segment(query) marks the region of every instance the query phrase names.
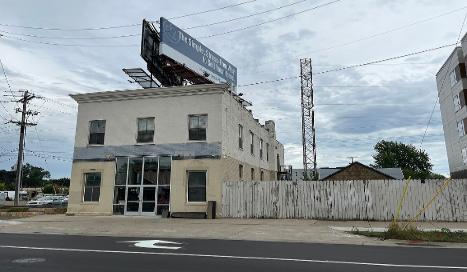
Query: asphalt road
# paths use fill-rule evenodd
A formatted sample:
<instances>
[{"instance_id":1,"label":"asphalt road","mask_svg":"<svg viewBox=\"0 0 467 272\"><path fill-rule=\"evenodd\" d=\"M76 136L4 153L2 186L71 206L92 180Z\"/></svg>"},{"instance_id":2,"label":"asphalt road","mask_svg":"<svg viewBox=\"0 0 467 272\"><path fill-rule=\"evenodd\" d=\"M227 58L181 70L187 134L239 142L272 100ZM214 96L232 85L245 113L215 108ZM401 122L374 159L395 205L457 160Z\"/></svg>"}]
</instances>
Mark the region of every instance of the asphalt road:
<instances>
[{"instance_id":1,"label":"asphalt road","mask_svg":"<svg viewBox=\"0 0 467 272\"><path fill-rule=\"evenodd\" d=\"M201 271L205 272L218 271L365 271L467 271L467 249L462 249L411 247L389 247L270 242L192 239L165 239L161 237L151 239L143 238L106 237L48 235L0 234L0 271L32 271L36 272L71 271L113 271ZM163 240L173 243L166 243L146 240Z\"/></svg>"}]
</instances>

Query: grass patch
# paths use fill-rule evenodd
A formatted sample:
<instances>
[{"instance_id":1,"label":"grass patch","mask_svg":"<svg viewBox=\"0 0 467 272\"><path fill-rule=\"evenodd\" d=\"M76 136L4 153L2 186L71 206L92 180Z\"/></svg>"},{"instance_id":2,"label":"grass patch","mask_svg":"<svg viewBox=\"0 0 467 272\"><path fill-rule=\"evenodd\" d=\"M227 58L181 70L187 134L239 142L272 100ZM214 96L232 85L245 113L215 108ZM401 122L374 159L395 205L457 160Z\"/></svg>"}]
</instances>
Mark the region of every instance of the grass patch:
<instances>
[{"instance_id":1,"label":"grass patch","mask_svg":"<svg viewBox=\"0 0 467 272\"><path fill-rule=\"evenodd\" d=\"M26 212L30 209L27 207L12 207L5 210L8 212Z\"/></svg>"},{"instance_id":2,"label":"grass patch","mask_svg":"<svg viewBox=\"0 0 467 272\"><path fill-rule=\"evenodd\" d=\"M467 233L460 231L453 232L447 228L443 228L438 231L422 231L413 226L409 226L405 228L396 223L391 223L388 228L388 230L384 232L380 232L360 231L356 229L350 232L353 234L360 235L371 237L379 238L383 240L388 239L407 240L411 240L433 242L452 242L467 243Z\"/></svg>"}]
</instances>

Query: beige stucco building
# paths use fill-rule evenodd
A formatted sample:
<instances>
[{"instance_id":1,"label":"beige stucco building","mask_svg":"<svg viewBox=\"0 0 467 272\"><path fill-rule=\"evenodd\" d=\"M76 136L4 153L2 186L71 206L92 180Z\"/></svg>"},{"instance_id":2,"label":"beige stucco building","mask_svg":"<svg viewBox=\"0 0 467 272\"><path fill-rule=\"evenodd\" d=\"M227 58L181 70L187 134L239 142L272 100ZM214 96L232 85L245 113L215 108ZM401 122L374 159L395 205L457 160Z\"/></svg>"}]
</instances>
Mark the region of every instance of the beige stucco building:
<instances>
[{"instance_id":1,"label":"beige stucco building","mask_svg":"<svg viewBox=\"0 0 467 272\"><path fill-rule=\"evenodd\" d=\"M276 140L274 121L267 121L262 126L247 108L250 104L230 90L227 85L219 84L204 85L103 92L71 95L79 104L68 209L68 214L84 214L167 215L180 216L191 214L201 215L206 212L208 201L215 201L217 205L216 217L222 216L220 207L223 180L277 180L277 171L283 163L284 154L283 145Z\"/></svg>"}]
</instances>

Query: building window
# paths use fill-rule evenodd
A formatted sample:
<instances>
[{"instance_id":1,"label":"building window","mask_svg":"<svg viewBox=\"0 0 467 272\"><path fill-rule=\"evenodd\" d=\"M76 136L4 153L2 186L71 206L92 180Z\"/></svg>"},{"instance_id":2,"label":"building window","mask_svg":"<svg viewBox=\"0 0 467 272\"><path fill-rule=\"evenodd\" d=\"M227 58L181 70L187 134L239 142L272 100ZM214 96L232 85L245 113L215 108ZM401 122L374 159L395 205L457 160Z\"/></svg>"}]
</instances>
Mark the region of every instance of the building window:
<instances>
[{"instance_id":1,"label":"building window","mask_svg":"<svg viewBox=\"0 0 467 272\"><path fill-rule=\"evenodd\" d=\"M260 180L263 181L264 179L264 171L261 171L260 174Z\"/></svg>"},{"instance_id":2,"label":"building window","mask_svg":"<svg viewBox=\"0 0 467 272\"><path fill-rule=\"evenodd\" d=\"M105 127L106 121L104 120L91 120L90 123L89 132L90 130L89 140L89 144L102 145L104 144L105 132Z\"/></svg>"},{"instance_id":3,"label":"building window","mask_svg":"<svg viewBox=\"0 0 467 272\"><path fill-rule=\"evenodd\" d=\"M239 128L238 134L239 132L238 138L239 136L239 149L243 149L243 126L241 125L239 125L238 130Z\"/></svg>"},{"instance_id":4,"label":"building window","mask_svg":"<svg viewBox=\"0 0 467 272\"><path fill-rule=\"evenodd\" d=\"M459 66L457 66L450 74L449 76L450 78L451 87L453 87L461 78Z\"/></svg>"},{"instance_id":5,"label":"building window","mask_svg":"<svg viewBox=\"0 0 467 272\"><path fill-rule=\"evenodd\" d=\"M101 173L97 172L92 172L94 173L85 173L84 175L85 179L84 190L84 194L83 201L86 202L98 202L99 200L100 195L101 177Z\"/></svg>"},{"instance_id":6,"label":"building window","mask_svg":"<svg viewBox=\"0 0 467 272\"><path fill-rule=\"evenodd\" d=\"M255 178L255 172L254 168L251 168L251 180L253 181Z\"/></svg>"},{"instance_id":7,"label":"building window","mask_svg":"<svg viewBox=\"0 0 467 272\"><path fill-rule=\"evenodd\" d=\"M467 164L467 148L463 148L462 151L462 155L463 163L466 164Z\"/></svg>"},{"instance_id":8,"label":"building window","mask_svg":"<svg viewBox=\"0 0 467 272\"><path fill-rule=\"evenodd\" d=\"M239 179L242 180L243 176L243 166L241 163L239 166Z\"/></svg>"},{"instance_id":9,"label":"building window","mask_svg":"<svg viewBox=\"0 0 467 272\"><path fill-rule=\"evenodd\" d=\"M205 171L188 171L188 175L187 198L188 202L205 202L206 200L206 182L207 172Z\"/></svg>"},{"instance_id":10,"label":"building window","mask_svg":"<svg viewBox=\"0 0 467 272\"><path fill-rule=\"evenodd\" d=\"M266 160L269 161L269 143L266 143Z\"/></svg>"},{"instance_id":11,"label":"building window","mask_svg":"<svg viewBox=\"0 0 467 272\"><path fill-rule=\"evenodd\" d=\"M455 110L456 112L460 110L461 109L461 105L460 101L459 94L456 94L453 99L454 100L454 104Z\"/></svg>"},{"instance_id":12,"label":"building window","mask_svg":"<svg viewBox=\"0 0 467 272\"><path fill-rule=\"evenodd\" d=\"M138 128L137 141L139 143L143 143L154 142L155 119L154 117L151 117L147 118L138 118L137 121Z\"/></svg>"},{"instance_id":13,"label":"building window","mask_svg":"<svg viewBox=\"0 0 467 272\"><path fill-rule=\"evenodd\" d=\"M457 128L459 137L461 137L465 135L464 122L464 120L461 120L457 122Z\"/></svg>"},{"instance_id":14,"label":"building window","mask_svg":"<svg viewBox=\"0 0 467 272\"><path fill-rule=\"evenodd\" d=\"M259 151L260 159L263 159L263 139L260 139L259 146Z\"/></svg>"},{"instance_id":15,"label":"building window","mask_svg":"<svg viewBox=\"0 0 467 272\"><path fill-rule=\"evenodd\" d=\"M250 151L253 156L254 154L254 135L252 131L248 132L250 133Z\"/></svg>"},{"instance_id":16,"label":"building window","mask_svg":"<svg viewBox=\"0 0 467 272\"><path fill-rule=\"evenodd\" d=\"M206 132L208 120L208 116L206 115L189 115L189 140L195 140L202 141L206 140Z\"/></svg>"}]
</instances>

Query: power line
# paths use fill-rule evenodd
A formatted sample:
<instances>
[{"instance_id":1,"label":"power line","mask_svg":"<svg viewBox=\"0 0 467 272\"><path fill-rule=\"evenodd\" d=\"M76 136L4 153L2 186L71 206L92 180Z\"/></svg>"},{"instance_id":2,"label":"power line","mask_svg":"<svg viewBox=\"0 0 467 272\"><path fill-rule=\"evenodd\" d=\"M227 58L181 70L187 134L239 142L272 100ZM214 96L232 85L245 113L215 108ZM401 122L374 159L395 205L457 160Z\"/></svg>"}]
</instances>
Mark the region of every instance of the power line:
<instances>
[{"instance_id":1,"label":"power line","mask_svg":"<svg viewBox=\"0 0 467 272\"><path fill-rule=\"evenodd\" d=\"M293 2L289 4L281 6L267 10L260 12L255 13L244 16L223 20L211 23L194 26L184 28L184 30L196 29L197 28L207 27L220 24L227 23L235 21L253 17L259 15L265 14L270 12L279 10L283 8L292 6L305 2L310 1L308 0L301 0L299 1Z\"/></svg>"},{"instance_id":2,"label":"power line","mask_svg":"<svg viewBox=\"0 0 467 272\"><path fill-rule=\"evenodd\" d=\"M86 36L88 37L82 36L73 37L71 36L46 36L30 34L18 33L1 30L0 29L0 33L4 33L16 36L22 36L35 38L46 39L108 39L125 38L139 36L142 34L129 34L125 35L109 36Z\"/></svg>"},{"instance_id":3,"label":"power line","mask_svg":"<svg viewBox=\"0 0 467 272\"><path fill-rule=\"evenodd\" d=\"M225 9L242 5L254 2L257 0L248 0L250 1L239 2L241 3L233 4L229 5L218 8L211 9L202 11L196 12L174 17L168 18L170 20L174 20L192 16L208 13Z\"/></svg>"},{"instance_id":4,"label":"power line","mask_svg":"<svg viewBox=\"0 0 467 272\"><path fill-rule=\"evenodd\" d=\"M328 73L341 71L354 68L362 67L388 61L407 57L411 56L425 53L438 50L455 45L456 44L448 44L442 45L437 47L423 50L409 53L393 57L368 62L364 63L351 65L338 68L334 69L327 70L316 73L313 75L319 75ZM238 85L238 87L244 87L257 85L276 82L293 79L299 78L299 76L290 76L272 80L268 80L251 83L246 84Z\"/></svg>"},{"instance_id":5,"label":"power line","mask_svg":"<svg viewBox=\"0 0 467 272\"><path fill-rule=\"evenodd\" d=\"M309 54L316 53L347 46L350 45L355 44L362 41L368 40L385 35L391 33L399 31L410 27L436 19L458 12L463 10L467 8L467 6L462 6L464 7L457 8L444 13L439 14L432 17L425 18L411 23L387 30L369 35L355 40L349 41L323 48L310 51L303 52L299 54ZM285 60L282 58L277 60L265 62L260 63L259 65L267 64L277 62L281 62ZM299 55L296 55L295 58L299 58ZM313 66L319 66L318 64ZM249 67L245 66L241 68Z\"/></svg>"},{"instance_id":6,"label":"power line","mask_svg":"<svg viewBox=\"0 0 467 272\"><path fill-rule=\"evenodd\" d=\"M0 38L4 37L8 39L16 40L31 43L35 43L49 45L55 46L76 47L138 47L141 45L139 44L130 44L118 45L114 44L110 45L103 45L83 44L64 44L52 42L28 40L16 37L14 37L6 35L1 35Z\"/></svg>"},{"instance_id":7,"label":"power line","mask_svg":"<svg viewBox=\"0 0 467 272\"><path fill-rule=\"evenodd\" d=\"M58 31L85 31L106 30L113 29L126 28L133 27L142 25L141 24L141 23L113 26L96 27L86 28L69 28L49 27L41 27L29 26L19 25L0 23L0 26L7 27L15 28L32 29L37 30Z\"/></svg>"},{"instance_id":8,"label":"power line","mask_svg":"<svg viewBox=\"0 0 467 272\"><path fill-rule=\"evenodd\" d=\"M326 3L315 6L311 8L307 9L294 13L281 17L270 20L264 21L260 23L251 25L245 27L239 28L224 32L199 37L197 37L201 39L204 38L208 38L215 37L228 34L253 28L258 27L263 25L281 20L287 18L292 17L297 15L315 10L324 7L331 5L338 2L343 1L341 0L335 0Z\"/></svg>"},{"instance_id":9,"label":"power line","mask_svg":"<svg viewBox=\"0 0 467 272\"><path fill-rule=\"evenodd\" d=\"M140 26L142 25L142 23L138 23L122 25L110 26L95 27L79 28L72 28L50 27L43 27L19 25L12 24L0 23L0 26L14 28L31 29L35 30L58 31L92 31L105 30L125 28ZM243 2L229 5L218 8L206 10L174 17L168 18L172 20L207 13L230 8L257 1L255 0L251 0Z\"/></svg>"}]
</instances>

